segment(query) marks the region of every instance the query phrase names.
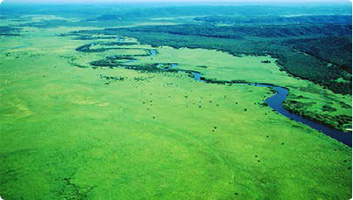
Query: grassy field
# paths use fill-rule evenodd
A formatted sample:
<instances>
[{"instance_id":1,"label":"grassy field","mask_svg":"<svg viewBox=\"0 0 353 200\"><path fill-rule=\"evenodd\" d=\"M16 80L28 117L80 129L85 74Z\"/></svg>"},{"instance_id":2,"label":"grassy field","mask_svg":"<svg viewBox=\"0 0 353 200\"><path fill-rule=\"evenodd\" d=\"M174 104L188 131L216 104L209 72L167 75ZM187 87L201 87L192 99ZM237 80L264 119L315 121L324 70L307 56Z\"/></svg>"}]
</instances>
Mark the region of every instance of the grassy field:
<instances>
[{"instance_id":1,"label":"grassy field","mask_svg":"<svg viewBox=\"0 0 353 200\"><path fill-rule=\"evenodd\" d=\"M290 76L285 71L280 71L275 59L268 56L247 56L237 57L220 51L201 49L180 48L179 49L163 46L156 49L158 53L154 57L142 56L136 56L137 61L132 63L126 63L130 65L157 64L158 63L177 63L180 69L198 71L202 73L206 79L211 79L225 81L239 80L249 82L266 83L281 86L290 89L290 95L287 102L294 102L304 108L298 107L313 115L320 115L326 117L319 120L339 129L345 130L347 126L351 126L350 119L346 120L342 123L337 123L339 116L351 116L351 95L346 95L336 94L331 91L311 82ZM77 63L81 63L81 65L88 66L93 57L96 59L102 59L114 55L138 54L142 54L140 49L154 49L148 45L130 45L128 46L104 46L105 52L85 53L78 57ZM131 38L126 40L132 42L138 42ZM110 50L113 48L122 48L118 49ZM134 53L135 49L140 50ZM95 49L97 45L90 49ZM131 51L127 51L130 47Z\"/></svg>"},{"instance_id":2,"label":"grassy field","mask_svg":"<svg viewBox=\"0 0 353 200\"><path fill-rule=\"evenodd\" d=\"M57 35L81 28L62 28L43 29L29 28L20 37L2 37L0 56L0 163L0 196L4 199L203 199L349 199L351 195L351 148L344 145L306 126L283 117L262 104L265 99L273 94L269 89L244 85L221 85L198 82L184 73L173 73L165 72L151 73L120 68L92 68L89 63L113 55L132 55L146 53L143 49L153 49L148 45L130 45L118 50L91 53L77 52L76 48L89 42ZM251 56L235 57L223 52L213 50L161 47L156 49L159 53L152 57L140 56L134 64L163 63L178 63L180 68L201 71L207 78L221 80L244 80L251 82L271 83L291 89L290 99L298 98L299 94L307 97L297 101L312 103L312 112L320 112L322 106L327 104L337 109L333 114L350 114L350 108L342 108L340 102L350 105L350 95L337 95L311 82L292 77L281 71L272 58L264 56ZM126 41L137 41L131 37ZM272 63L261 63L267 59ZM112 76L117 79L105 79Z\"/></svg>"}]
</instances>

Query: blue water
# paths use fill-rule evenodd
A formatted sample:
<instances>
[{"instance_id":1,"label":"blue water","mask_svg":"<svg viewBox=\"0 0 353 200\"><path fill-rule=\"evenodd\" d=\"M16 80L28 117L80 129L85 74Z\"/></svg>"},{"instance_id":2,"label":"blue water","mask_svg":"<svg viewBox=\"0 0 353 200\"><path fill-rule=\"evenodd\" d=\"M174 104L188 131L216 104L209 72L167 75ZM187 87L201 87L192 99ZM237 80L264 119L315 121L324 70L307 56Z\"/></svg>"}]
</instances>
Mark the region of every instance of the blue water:
<instances>
[{"instance_id":1,"label":"blue water","mask_svg":"<svg viewBox=\"0 0 353 200\"><path fill-rule=\"evenodd\" d=\"M29 43L28 45L26 45L14 47L11 49L20 49L25 48L31 46Z\"/></svg>"},{"instance_id":2,"label":"blue water","mask_svg":"<svg viewBox=\"0 0 353 200\"><path fill-rule=\"evenodd\" d=\"M132 60L129 60L125 63L132 63L138 61L135 59L130 59Z\"/></svg>"},{"instance_id":3,"label":"blue water","mask_svg":"<svg viewBox=\"0 0 353 200\"><path fill-rule=\"evenodd\" d=\"M178 64L176 63L171 63L169 67L170 69L174 69L178 67Z\"/></svg>"},{"instance_id":4,"label":"blue water","mask_svg":"<svg viewBox=\"0 0 353 200\"><path fill-rule=\"evenodd\" d=\"M191 72L192 75L194 79L198 81L205 82L205 81L201 79L202 75L201 73L195 72Z\"/></svg>"},{"instance_id":5,"label":"blue water","mask_svg":"<svg viewBox=\"0 0 353 200\"><path fill-rule=\"evenodd\" d=\"M154 49L150 49L148 50L150 54L150 56L153 56L157 54L157 51Z\"/></svg>"},{"instance_id":6,"label":"blue water","mask_svg":"<svg viewBox=\"0 0 353 200\"><path fill-rule=\"evenodd\" d=\"M175 69L178 68L178 64L177 63L173 63L169 64L158 63L156 66L160 68L162 68L162 69L167 71L171 69ZM180 72L184 73L184 71L180 70ZM167 65L164 69L163 66L164 66Z\"/></svg>"}]
</instances>

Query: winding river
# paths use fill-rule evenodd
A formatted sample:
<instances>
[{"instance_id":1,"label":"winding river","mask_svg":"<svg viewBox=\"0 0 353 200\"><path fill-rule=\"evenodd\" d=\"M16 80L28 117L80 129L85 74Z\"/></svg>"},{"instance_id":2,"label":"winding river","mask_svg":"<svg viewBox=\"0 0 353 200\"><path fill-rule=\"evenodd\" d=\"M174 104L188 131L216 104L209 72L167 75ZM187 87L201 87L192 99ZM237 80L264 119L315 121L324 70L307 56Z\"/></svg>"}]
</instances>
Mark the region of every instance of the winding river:
<instances>
[{"instance_id":1,"label":"winding river","mask_svg":"<svg viewBox=\"0 0 353 200\"><path fill-rule=\"evenodd\" d=\"M275 111L280 114L294 121L299 122L325 134L350 147L352 146L352 136L351 132L345 132L334 129L328 126L315 121L309 119L297 114L290 112L283 107L283 103L286 99L288 95L289 91L287 88L281 87L276 86L268 84L251 83L237 82L231 81L227 82L215 81L206 80L200 72L196 71L179 69L177 63L173 63L165 64L159 63L161 64L157 64L157 67L161 67L165 65L169 65L162 70L184 73L187 73L196 80L207 83L227 83L236 84L249 85L259 87L267 87L272 89L276 91L274 95L266 99L265 103ZM154 49L145 49L149 51L149 56L155 56L158 52ZM136 59L132 59L126 62L131 63L137 61ZM119 37L118 42L124 42L124 39L120 38Z\"/></svg>"},{"instance_id":2,"label":"winding river","mask_svg":"<svg viewBox=\"0 0 353 200\"><path fill-rule=\"evenodd\" d=\"M283 103L286 99L288 95L289 90L285 88L267 84L249 83L247 84L258 87L267 87L272 89L276 91L274 95L266 99L265 102L270 107L278 113L290 119L303 124L310 126L310 127L319 131L345 144L350 147L352 147L352 134L334 129L328 126L315 121L309 119L297 114L290 112L283 107ZM202 78L202 74L197 72L192 72L193 78L199 81L205 82L206 81ZM245 84L243 83L237 83L240 84Z\"/></svg>"},{"instance_id":3,"label":"winding river","mask_svg":"<svg viewBox=\"0 0 353 200\"><path fill-rule=\"evenodd\" d=\"M275 111L280 114L294 121L299 122L308 126L329 136L341 142L350 147L352 147L352 134L349 132L343 132L320 123L309 119L297 114L290 112L283 107L283 103L286 99L288 95L289 91L287 88L281 87L276 86L268 84L250 83L231 83L234 84L243 84L259 87L267 87L272 89L276 91L274 95L266 99L265 103ZM207 82L201 73L196 71L191 71L178 69L178 73L179 72L189 73L195 80L207 83ZM178 64L173 63L166 69L176 69L178 68ZM156 55L157 52L154 50L150 50L150 56Z\"/></svg>"}]
</instances>

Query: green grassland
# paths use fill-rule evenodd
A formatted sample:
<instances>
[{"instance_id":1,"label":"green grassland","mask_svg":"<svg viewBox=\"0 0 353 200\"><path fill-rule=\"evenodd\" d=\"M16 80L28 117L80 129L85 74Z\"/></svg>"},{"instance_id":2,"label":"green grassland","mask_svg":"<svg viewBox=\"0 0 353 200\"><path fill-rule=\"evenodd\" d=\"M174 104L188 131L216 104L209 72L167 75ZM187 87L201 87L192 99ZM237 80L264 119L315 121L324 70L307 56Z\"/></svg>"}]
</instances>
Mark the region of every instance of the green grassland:
<instances>
[{"instance_id":1,"label":"green grassland","mask_svg":"<svg viewBox=\"0 0 353 200\"><path fill-rule=\"evenodd\" d=\"M99 43L114 42L112 38L99 38L107 35L91 35L89 41L63 34L79 30L94 29L98 27L28 27L21 30L21 36L1 36L0 68L0 196L4 199L187 199L349 199L351 195L351 148L317 131L279 115L263 103L266 98L273 95L271 89L238 84L209 84L194 80L186 73L124 69L120 62L115 67L91 66L92 62L115 56L130 56L138 61L123 65L138 66L162 63L177 63L180 69L200 71L207 79L224 80L243 80L249 82L268 83L290 88L289 101L295 101L305 104L305 111L325 114L329 116L350 115L351 109L350 94L338 94L313 82L294 77L281 70L274 57L245 55L237 57L225 52L199 48L174 48L167 46L158 47L143 43L131 36L123 41L135 43L131 45L96 45L91 48L97 52L84 52L75 50L92 42ZM153 56L144 56L148 49L155 49L158 53Z\"/></svg>"},{"instance_id":2,"label":"green grassland","mask_svg":"<svg viewBox=\"0 0 353 200\"><path fill-rule=\"evenodd\" d=\"M298 113L307 115L314 119L330 125L335 128L344 130L351 125L351 95L346 95L336 94L331 91L311 82L290 76L285 72L279 70L276 60L268 56L247 56L237 57L220 51L201 49L195 49L183 48L177 49L163 46L156 49L158 54L153 57L143 56L137 56L144 54L139 54L132 58L137 59L137 62L123 64L126 65L137 65L167 63L177 63L179 68L185 70L200 71L208 80L229 81L241 81L255 83L266 83L285 87L290 89L290 96L286 102L285 106L291 110L299 110ZM85 60L81 65L89 66L92 56L104 58L114 55L124 55L129 47L131 50L140 49L153 49L148 45L135 45L106 47L102 48L98 47L98 49L104 49L103 53L94 52L97 45L90 49L78 59ZM118 66L124 63L117 62L117 64L102 61L101 66ZM265 61L269 61L269 63L262 63Z\"/></svg>"}]
</instances>

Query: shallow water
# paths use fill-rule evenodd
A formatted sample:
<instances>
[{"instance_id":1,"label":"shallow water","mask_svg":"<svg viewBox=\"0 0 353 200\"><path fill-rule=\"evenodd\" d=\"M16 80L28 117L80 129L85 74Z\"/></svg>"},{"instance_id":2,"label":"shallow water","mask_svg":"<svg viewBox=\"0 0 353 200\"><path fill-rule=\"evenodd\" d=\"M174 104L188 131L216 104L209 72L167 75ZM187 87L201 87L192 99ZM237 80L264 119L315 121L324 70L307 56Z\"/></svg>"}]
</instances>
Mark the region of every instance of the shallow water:
<instances>
[{"instance_id":1,"label":"shallow water","mask_svg":"<svg viewBox=\"0 0 353 200\"><path fill-rule=\"evenodd\" d=\"M153 56L157 54L157 51L154 49L149 49L150 56Z\"/></svg>"},{"instance_id":2,"label":"shallow water","mask_svg":"<svg viewBox=\"0 0 353 200\"><path fill-rule=\"evenodd\" d=\"M25 48L31 46L30 44L26 45L24 45L11 48L13 49L20 49Z\"/></svg>"},{"instance_id":3,"label":"shallow water","mask_svg":"<svg viewBox=\"0 0 353 200\"><path fill-rule=\"evenodd\" d=\"M132 63L138 61L135 59L130 59L132 60L128 60L127 63Z\"/></svg>"},{"instance_id":4,"label":"shallow water","mask_svg":"<svg viewBox=\"0 0 353 200\"><path fill-rule=\"evenodd\" d=\"M178 64L176 63L171 63L169 67L170 69L174 69L178 67Z\"/></svg>"}]
</instances>

